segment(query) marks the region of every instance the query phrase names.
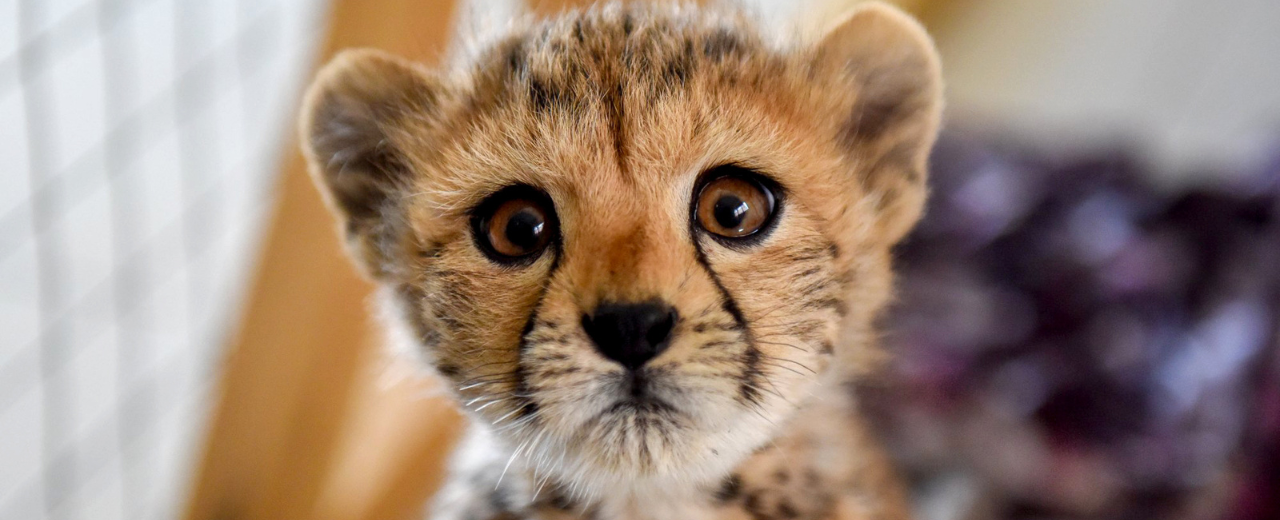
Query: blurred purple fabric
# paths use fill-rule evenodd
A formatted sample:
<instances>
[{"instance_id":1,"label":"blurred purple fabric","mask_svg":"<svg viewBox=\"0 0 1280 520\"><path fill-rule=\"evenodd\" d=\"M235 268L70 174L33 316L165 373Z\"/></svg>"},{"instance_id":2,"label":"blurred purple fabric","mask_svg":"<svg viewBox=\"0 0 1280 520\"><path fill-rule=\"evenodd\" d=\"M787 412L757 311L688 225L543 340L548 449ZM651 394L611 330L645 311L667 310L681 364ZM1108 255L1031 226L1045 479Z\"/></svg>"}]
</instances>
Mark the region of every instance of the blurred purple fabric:
<instances>
[{"instance_id":1,"label":"blurred purple fabric","mask_svg":"<svg viewBox=\"0 0 1280 520\"><path fill-rule=\"evenodd\" d=\"M952 131L944 135L933 155L933 193L925 220L898 250L900 301L889 315L887 346L895 356L886 377L862 389L895 451L918 483L940 475L961 475L975 496L957 518L1090 518L1259 520L1280 517L1280 244L1280 150L1263 169L1226 176L1223 184L1169 192L1146 183L1152 176L1122 151L1067 158L1028 152Z\"/></svg>"}]
</instances>

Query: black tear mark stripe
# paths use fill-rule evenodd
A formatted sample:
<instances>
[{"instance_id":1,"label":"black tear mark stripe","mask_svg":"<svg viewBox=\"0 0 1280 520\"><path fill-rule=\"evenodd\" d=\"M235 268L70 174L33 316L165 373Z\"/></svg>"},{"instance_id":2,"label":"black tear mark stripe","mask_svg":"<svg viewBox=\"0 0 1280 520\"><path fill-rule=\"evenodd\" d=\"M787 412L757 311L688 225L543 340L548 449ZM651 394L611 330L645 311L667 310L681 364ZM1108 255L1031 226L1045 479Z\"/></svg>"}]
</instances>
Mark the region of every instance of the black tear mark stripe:
<instances>
[{"instance_id":1,"label":"black tear mark stripe","mask_svg":"<svg viewBox=\"0 0 1280 520\"><path fill-rule=\"evenodd\" d=\"M744 368L739 389L739 397L748 404L759 405L761 397L757 383L763 375L760 369L761 353L758 348L753 335L747 325L746 320L735 300L711 266L699 241L697 231L694 227L694 220L691 216L690 223L690 236L694 246L696 259L701 267L705 270L721 297L721 308L731 316L745 339L747 348L744 358Z\"/></svg>"},{"instance_id":2,"label":"black tear mark stripe","mask_svg":"<svg viewBox=\"0 0 1280 520\"><path fill-rule=\"evenodd\" d=\"M562 255L562 247L557 241L552 249L553 258L544 283L541 288L531 312L521 333L517 350L516 367L514 371L515 381L514 397L517 401L520 410L518 414L521 418L532 416L538 411L538 405L529 394L528 378L528 370L524 362L525 354L530 346L530 337L535 325L539 323L538 314L550 285L550 283L558 269Z\"/></svg>"}]
</instances>

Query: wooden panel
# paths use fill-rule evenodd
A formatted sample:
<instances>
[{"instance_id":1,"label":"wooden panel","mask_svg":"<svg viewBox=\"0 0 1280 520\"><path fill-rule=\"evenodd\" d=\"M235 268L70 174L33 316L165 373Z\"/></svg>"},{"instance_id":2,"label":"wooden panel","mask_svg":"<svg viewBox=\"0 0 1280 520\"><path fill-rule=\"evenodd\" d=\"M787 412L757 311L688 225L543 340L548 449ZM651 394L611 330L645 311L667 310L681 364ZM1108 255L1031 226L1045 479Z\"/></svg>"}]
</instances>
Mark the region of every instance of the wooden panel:
<instances>
[{"instance_id":1,"label":"wooden panel","mask_svg":"<svg viewBox=\"0 0 1280 520\"><path fill-rule=\"evenodd\" d=\"M345 491L332 483L355 481L345 473L355 471L368 475L395 475L408 471L393 457L361 459L354 447L363 443L392 446L404 429L431 430L413 450L423 475L411 480L419 486L430 486L442 454L446 452L456 418L446 404L417 397L424 383L409 379L390 389L378 388L374 371L381 368L377 332L366 316L371 286L357 276L340 249L333 222L310 181L294 141L289 142L275 211L240 329L225 361L218 402L186 517L193 520L233 519L352 518L376 510L365 507L336 507L350 500L331 496ZM374 46L430 63L442 55L455 5L454 0L340 0L334 4L322 58L349 46ZM401 418L402 424L387 425L375 419L381 409L383 415ZM386 493L366 486L366 497ZM383 507L380 518L396 517Z\"/></svg>"}]
</instances>

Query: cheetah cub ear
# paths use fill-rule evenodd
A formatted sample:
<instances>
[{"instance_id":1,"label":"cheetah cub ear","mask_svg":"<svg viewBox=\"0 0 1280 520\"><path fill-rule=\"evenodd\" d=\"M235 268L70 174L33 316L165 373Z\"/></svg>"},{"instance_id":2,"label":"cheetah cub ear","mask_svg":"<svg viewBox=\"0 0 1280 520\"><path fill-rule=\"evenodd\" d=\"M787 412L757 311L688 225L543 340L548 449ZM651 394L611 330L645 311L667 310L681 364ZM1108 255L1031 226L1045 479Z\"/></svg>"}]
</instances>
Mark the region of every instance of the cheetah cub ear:
<instances>
[{"instance_id":1,"label":"cheetah cub ear","mask_svg":"<svg viewBox=\"0 0 1280 520\"><path fill-rule=\"evenodd\" d=\"M884 240L894 244L907 233L920 217L926 194L925 180L929 153L936 138L942 112L942 80L938 55L931 39L918 22L897 8L877 2L861 4L825 34L815 48L815 62L818 69L835 77L843 95L837 129L837 143L848 151L869 194L877 200L880 217L879 227Z\"/></svg>"},{"instance_id":2,"label":"cheetah cub ear","mask_svg":"<svg viewBox=\"0 0 1280 520\"><path fill-rule=\"evenodd\" d=\"M410 139L420 139L438 111L444 90L441 81L430 72L406 60L375 50L344 51L322 68L306 96L301 121L301 139L312 176L330 207L337 215L352 255L368 275L381 281L396 276L398 262L409 239L401 206L410 178L410 160L404 152L411 149Z\"/></svg>"}]
</instances>

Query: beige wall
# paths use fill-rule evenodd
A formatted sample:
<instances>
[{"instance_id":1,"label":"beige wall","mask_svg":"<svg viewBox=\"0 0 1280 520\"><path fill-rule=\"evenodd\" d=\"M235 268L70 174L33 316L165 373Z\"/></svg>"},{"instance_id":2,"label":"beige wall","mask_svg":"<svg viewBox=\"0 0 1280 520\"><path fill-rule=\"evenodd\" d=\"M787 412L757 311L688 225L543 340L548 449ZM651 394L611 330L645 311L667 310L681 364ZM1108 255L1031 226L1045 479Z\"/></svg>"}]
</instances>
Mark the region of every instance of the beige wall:
<instances>
[{"instance_id":1,"label":"beige wall","mask_svg":"<svg viewBox=\"0 0 1280 520\"><path fill-rule=\"evenodd\" d=\"M1010 126L1041 143L1094 146L1133 139L1166 174L1178 179L1199 164L1247 165L1265 151L1280 149L1280 2L1272 0L961 0L947 3L945 22L934 27L944 58L952 120L979 118Z\"/></svg>"}]
</instances>

